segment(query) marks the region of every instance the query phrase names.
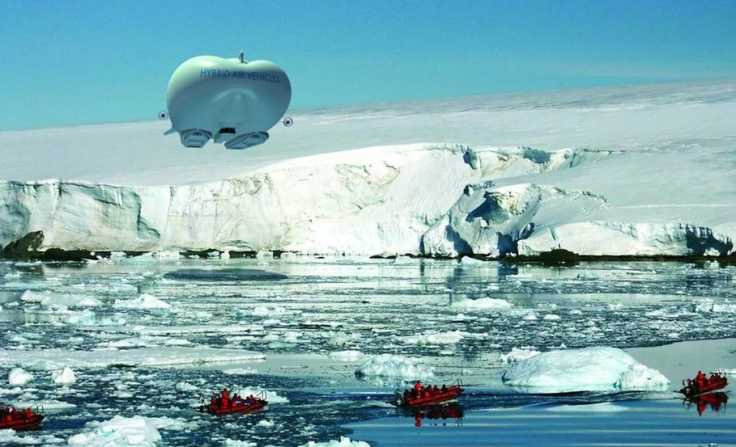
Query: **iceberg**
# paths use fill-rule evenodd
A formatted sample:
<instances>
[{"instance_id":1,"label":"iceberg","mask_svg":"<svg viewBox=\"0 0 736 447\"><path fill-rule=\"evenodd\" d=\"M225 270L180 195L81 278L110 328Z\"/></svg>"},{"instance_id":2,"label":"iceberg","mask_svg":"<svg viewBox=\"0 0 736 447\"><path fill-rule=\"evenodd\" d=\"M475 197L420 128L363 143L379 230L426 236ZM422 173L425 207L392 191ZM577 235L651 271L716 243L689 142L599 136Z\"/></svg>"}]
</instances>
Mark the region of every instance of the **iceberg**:
<instances>
[{"instance_id":1,"label":"iceberg","mask_svg":"<svg viewBox=\"0 0 736 447\"><path fill-rule=\"evenodd\" d=\"M648 368L620 349L607 347L592 347L590 348L562 350L541 353L515 362L504 372L502 379L505 384L524 392L541 393L558 393L588 391L609 392L632 391L666 391L670 381L658 371Z\"/></svg>"}]
</instances>

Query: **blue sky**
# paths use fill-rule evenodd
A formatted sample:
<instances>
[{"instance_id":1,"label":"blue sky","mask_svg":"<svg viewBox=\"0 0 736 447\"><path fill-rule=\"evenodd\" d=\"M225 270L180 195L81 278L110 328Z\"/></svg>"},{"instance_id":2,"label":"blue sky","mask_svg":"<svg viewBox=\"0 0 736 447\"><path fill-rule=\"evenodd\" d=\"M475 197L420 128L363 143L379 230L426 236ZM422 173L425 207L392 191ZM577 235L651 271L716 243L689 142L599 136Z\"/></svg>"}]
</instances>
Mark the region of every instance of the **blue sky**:
<instances>
[{"instance_id":1,"label":"blue sky","mask_svg":"<svg viewBox=\"0 0 736 447\"><path fill-rule=\"evenodd\" d=\"M736 78L736 0L465 0L366 0L200 1L29 0L6 2L0 7L0 130L151 119L165 106L166 86L175 68L188 58L205 54L234 58L241 49L248 60L267 59L281 66L290 77L293 89L292 109L337 105L643 83Z\"/></svg>"}]
</instances>

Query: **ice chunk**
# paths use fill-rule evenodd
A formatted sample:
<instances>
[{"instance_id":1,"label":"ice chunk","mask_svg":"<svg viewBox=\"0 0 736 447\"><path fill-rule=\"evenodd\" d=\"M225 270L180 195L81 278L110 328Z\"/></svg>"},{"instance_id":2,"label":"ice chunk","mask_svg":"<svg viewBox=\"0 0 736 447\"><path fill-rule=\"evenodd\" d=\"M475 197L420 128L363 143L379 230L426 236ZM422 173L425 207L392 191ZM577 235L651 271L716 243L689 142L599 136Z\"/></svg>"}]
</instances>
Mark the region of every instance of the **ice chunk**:
<instances>
[{"instance_id":1,"label":"ice chunk","mask_svg":"<svg viewBox=\"0 0 736 447\"><path fill-rule=\"evenodd\" d=\"M340 441L334 440L318 443L310 440L307 444L305 444L298 447L371 447L367 442L359 441L352 441L346 437L341 437Z\"/></svg>"},{"instance_id":2,"label":"ice chunk","mask_svg":"<svg viewBox=\"0 0 736 447\"><path fill-rule=\"evenodd\" d=\"M29 290L25 290L22 294L20 298L21 301L33 303L40 303L44 301L47 297L47 295L43 293L36 292Z\"/></svg>"},{"instance_id":3,"label":"ice chunk","mask_svg":"<svg viewBox=\"0 0 736 447\"><path fill-rule=\"evenodd\" d=\"M234 440L230 439L226 439L224 445L227 447L256 447L257 443L253 442Z\"/></svg>"},{"instance_id":4,"label":"ice chunk","mask_svg":"<svg viewBox=\"0 0 736 447\"><path fill-rule=\"evenodd\" d=\"M469 299L453 302L452 305L455 308L459 308L467 310L505 310L513 307L511 303L503 299L485 298L479 298L481 299L469 300Z\"/></svg>"},{"instance_id":5,"label":"ice chunk","mask_svg":"<svg viewBox=\"0 0 736 447\"><path fill-rule=\"evenodd\" d=\"M149 294L141 294L138 298L130 300L116 300L113 307L117 308L138 309L170 309L170 305Z\"/></svg>"},{"instance_id":6,"label":"ice chunk","mask_svg":"<svg viewBox=\"0 0 736 447\"><path fill-rule=\"evenodd\" d=\"M257 374L258 370L254 368L244 367L243 368L233 369L226 369L222 371L223 374L232 375L250 375Z\"/></svg>"},{"instance_id":7,"label":"ice chunk","mask_svg":"<svg viewBox=\"0 0 736 447\"><path fill-rule=\"evenodd\" d=\"M127 418L116 415L113 419L100 423L98 427L92 431L75 435L68 439L68 445L73 446L96 447L127 446L150 447L155 447L155 443L161 440L161 436L155 426L145 418L138 416ZM90 423L88 426L94 427L98 423Z\"/></svg>"},{"instance_id":8,"label":"ice chunk","mask_svg":"<svg viewBox=\"0 0 736 447\"><path fill-rule=\"evenodd\" d=\"M68 385L72 384L76 382L76 378L74 373L72 369L68 367L64 367L61 371L56 371L52 372L52 378L53 382L57 384Z\"/></svg>"},{"instance_id":9,"label":"ice chunk","mask_svg":"<svg viewBox=\"0 0 736 447\"><path fill-rule=\"evenodd\" d=\"M414 380L423 380L434 376L434 368L423 365L418 365L409 359L399 356L388 354L384 354L372 357L356 369L355 373L357 377L370 376L377 376L381 377Z\"/></svg>"},{"instance_id":10,"label":"ice chunk","mask_svg":"<svg viewBox=\"0 0 736 447\"><path fill-rule=\"evenodd\" d=\"M620 349L607 347L588 348L546 352L512 364L502 377L504 384L526 391L541 393L551 393L585 391L623 391L666 390L670 382L659 372L640 364L632 357Z\"/></svg>"},{"instance_id":11,"label":"ice chunk","mask_svg":"<svg viewBox=\"0 0 736 447\"><path fill-rule=\"evenodd\" d=\"M540 354L540 352L535 350L529 350L525 349L513 348L511 352L507 354L501 355L501 361L505 363L509 363L516 362L527 359L536 355Z\"/></svg>"},{"instance_id":12,"label":"ice chunk","mask_svg":"<svg viewBox=\"0 0 736 447\"><path fill-rule=\"evenodd\" d=\"M713 299L707 298L702 298L704 299L692 300L695 305L695 312L702 313L712 312L715 313L736 313L736 304L730 303L729 299L725 299L723 304L715 303Z\"/></svg>"},{"instance_id":13,"label":"ice chunk","mask_svg":"<svg viewBox=\"0 0 736 447\"><path fill-rule=\"evenodd\" d=\"M57 411L70 409L78 407L74 404L65 402L54 399L40 399L34 398L29 400L19 399L13 400L12 405L17 408L31 408L36 405L38 405L44 409L44 411Z\"/></svg>"},{"instance_id":14,"label":"ice chunk","mask_svg":"<svg viewBox=\"0 0 736 447\"><path fill-rule=\"evenodd\" d=\"M8 381L10 385L15 386L20 386L24 385L33 380L33 375L21 368L13 368L9 373L8 377Z\"/></svg>"},{"instance_id":15,"label":"ice chunk","mask_svg":"<svg viewBox=\"0 0 736 447\"><path fill-rule=\"evenodd\" d=\"M54 370L62 369L66 366L73 367L103 367L125 365L151 366L192 364L203 363L242 362L263 360L266 356L260 353L241 350L200 347L194 348L174 346L158 347L118 350L72 351L58 349L26 350L0 350L0 365L6 366L19 364L37 369Z\"/></svg>"},{"instance_id":16,"label":"ice chunk","mask_svg":"<svg viewBox=\"0 0 736 447\"><path fill-rule=\"evenodd\" d=\"M16 431L11 429L4 429L0 431L0 445L8 445L12 443L17 443L18 445L22 444L26 442L26 438L21 436L16 436Z\"/></svg>"},{"instance_id":17,"label":"ice chunk","mask_svg":"<svg viewBox=\"0 0 736 447\"><path fill-rule=\"evenodd\" d=\"M428 345L451 344L455 344L461 341L467 333L459 331L448 331L450 332L438 333L430 333L411 336L399 337L399 340L407 344L416 345Z\"/></svg>"},{"instance_id":18,"label":"ice chunk","mask_svg":"<svg viewBox=\"0 0 736 447\"><path fill-rule=\"evenodd\" d=\"M97 324L97 321L95 312L85 310L81 312L71 312L64 316L63 321L68 324L72 325L83 326L89 326Z\"/></svg>"},{"instance_id":19,"label":"ice chunk","mask_svg":"<svg viewBox=\"0 0 736 447\"><path fill-rule=\"evenodd\" d=\"M639 363L629 364L627 369L618 378L613 387L619 390L644 390L659 391L666 390L669 382L659 371L651 369Z\"/></svg>"}]
</instances>

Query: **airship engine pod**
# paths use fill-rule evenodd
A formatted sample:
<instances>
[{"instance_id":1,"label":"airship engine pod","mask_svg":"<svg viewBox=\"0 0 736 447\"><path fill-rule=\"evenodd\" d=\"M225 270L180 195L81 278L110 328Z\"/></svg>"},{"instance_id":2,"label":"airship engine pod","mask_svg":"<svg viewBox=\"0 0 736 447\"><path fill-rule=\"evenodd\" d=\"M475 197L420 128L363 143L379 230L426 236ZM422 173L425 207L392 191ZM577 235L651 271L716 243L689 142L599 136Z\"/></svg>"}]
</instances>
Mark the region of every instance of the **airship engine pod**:
<instances>
[{"instance_id":1,"label":"airship engine pod","mask_svg":"<svg viewBox=\"0 0 736 447\"><path fill-rule=\"evenodd\" d=\"M167 107L172 126L165 134L179 132L182 145L189 147L203 147L211 138L216 143L223 143L227 149L243 149L265 142L269 137L268 130L281 120L289 105L291 97L291 86L288 76L280 67L268 61L244 61L242 51L238 58L225 59L213 56L198 56L185 61L173 73L167 88Z\"/></svg>"}]
</instances>

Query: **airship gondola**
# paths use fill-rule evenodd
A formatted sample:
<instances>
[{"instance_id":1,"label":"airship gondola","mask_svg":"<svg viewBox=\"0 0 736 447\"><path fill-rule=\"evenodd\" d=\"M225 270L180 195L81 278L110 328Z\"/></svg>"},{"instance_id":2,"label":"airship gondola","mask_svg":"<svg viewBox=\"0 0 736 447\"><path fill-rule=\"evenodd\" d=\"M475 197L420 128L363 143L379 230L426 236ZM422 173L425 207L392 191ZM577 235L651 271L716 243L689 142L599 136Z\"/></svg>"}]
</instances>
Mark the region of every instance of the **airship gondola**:
<instances>
[{"instance_id":1,"label":"airship gondola","mask_svg":"<svg viewBox=\"0 0 736 447\"><path fill-rule=\"evenodd\" d=\"M164 134L179 133L182 145L186 147L202 148L209 140L224 144L227 149L243 149L264 143L269 137L268 130L281 120L289 106L291 95L291 86L287 74L276 64L265 60L245 61L241 51L238 58L224 58L213 56L198 56L185 61L174 72L167 87L167 111L158 112L161 119L170 118L171 128Z\"/></svg>"}]
</instances>

